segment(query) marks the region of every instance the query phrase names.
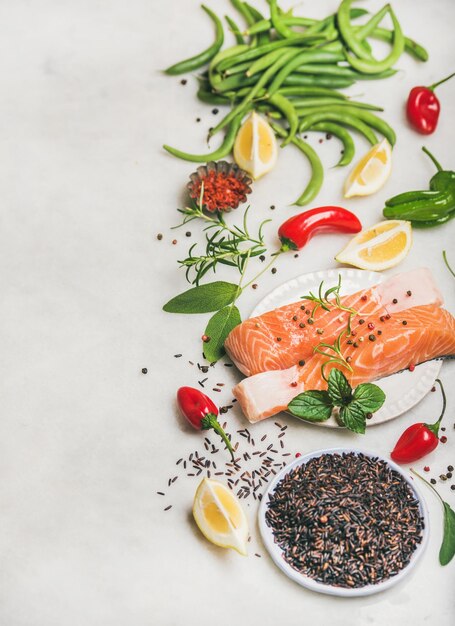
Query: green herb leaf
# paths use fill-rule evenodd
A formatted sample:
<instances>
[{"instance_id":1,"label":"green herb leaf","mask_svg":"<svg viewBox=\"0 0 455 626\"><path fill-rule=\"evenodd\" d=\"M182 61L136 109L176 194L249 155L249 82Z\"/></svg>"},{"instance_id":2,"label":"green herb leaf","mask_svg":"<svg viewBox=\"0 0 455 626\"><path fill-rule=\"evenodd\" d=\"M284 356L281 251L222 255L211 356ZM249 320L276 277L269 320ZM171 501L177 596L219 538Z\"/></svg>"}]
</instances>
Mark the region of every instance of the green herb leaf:
<instances>
[{"instance_id":1,"label":"green herb leaf","mask_svg":"<svg viewBox=\"0 0 455 626\"><path fill-rule=\"evenodd\" d=\"M348 406L342 406L340 410L339 418L342 424L352 431L357 433L364 434L366 426L366 414L360 405L358 405L356 401L351 401Z\"/></svg>"},{"instance_id":2,"label":"green herb leaf","mask_svg":"<svg viewBox=\"0 0 455 626\"><path fill-rule=\"evenodd\" d=\"M352 401L352 389L344 374L340 370L333 368L330 372L328 380L328 393L333 404L341 407L346 406Z\"/></svg>"},{"instance_id":3,"label":"green herb leaf","mask_svg":"<svg viewBox=\"0 0 455 626\"><path fill-rule=\"evenodd\" d=\"M455 513L447 502L443 502L444 510L444 529L443 540L439 554L439 560L441 565L447 565L455 555Z\"/></svg>"},{"instance_id":4,"label":"green herb leaf","mask_svg":"<svg viewBox=\"0 0 455 626\"><path fill-rule=\"evenodd\" d=\"M196 314L217 311L230 304L237 298L240 292L239 286L231 283L221 281L217 281L189 289L173 298L162 307L165 312L175 313Z\"/></svg>"},{"instance_id":5,"label":"green herb leaf","mask_svg":"<svg viewBox=\"0 0 455 626\"><path fill-rule=\"evenodd\" d=\"M298 395L289 403L288 410L297 417L305 419L309 421L316 422L325 421L331 416L333 405L327 391L311 390Z\"/></svg>"},{"instance_id":6,"label":"green herb leaf","mask_svg":"<svg viewBox=\"0 0 455 626\"><path fill-rule=\"evenodd\" d=\"M204 354L206 359L210 362L214 362L218 360L225 354L224 343L228 335L237 325L241 323L241 317L239 311L236 306L226 306L211 317L206 328L205 333L211 339L206 343L204 343Z\"/></svg>"},{"instance_id":7,"label":"green herb leaf","mask_svg":"<svg viewBox=\"0 0 455 626\"><path fill-rule=\"evenodd\" d=\"M369 383L365 383L356 387L353 393L353 398L357 405L363 409L365 413L373 413L383 406L386 396L382 389L376 385Z\"/></svg>"}]
</instances>

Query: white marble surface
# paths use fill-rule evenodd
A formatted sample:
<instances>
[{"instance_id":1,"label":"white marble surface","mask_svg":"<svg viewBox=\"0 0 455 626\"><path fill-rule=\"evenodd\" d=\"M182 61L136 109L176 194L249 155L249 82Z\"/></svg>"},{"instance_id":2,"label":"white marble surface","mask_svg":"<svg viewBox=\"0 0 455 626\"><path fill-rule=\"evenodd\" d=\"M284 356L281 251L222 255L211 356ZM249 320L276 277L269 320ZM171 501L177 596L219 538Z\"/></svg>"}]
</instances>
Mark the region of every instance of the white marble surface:
<instances>
[{"instance_id":1,"label":"white marble surface","mask_svg":"<svg viewBox=\"0 0 455 626\"><path fill-rule=\"evenodd\" d=\"M437 559L442 527L440 503L425 490L432 523L431 540L424 558L408 580L383 595L350 601L316 595L288 581L266 556L258 538L253 504L248 508L253 536L250 558L209 546L191 521L190 509L197 481L182 477L168 490L167 479L175 474L175 461L202 443L197 433L188 431L175 412L174 396L177 385L196 385L201 376L187 361L198 361L205 318L163 314L160 305L186 285L176 265L191 241L173 230L183 186L193 166L166 156L159 147L165 142L195 150L203 149L205 131L214 121L209 106L196 102L194 78L186 85L159 73L160 68L204 47L213 35L209 22L193 0L40 0L3 0L0 4L0 105L1 255L0 357L0 625L5 626L74 626L280 624L292 626L307 623L350 625L454 624L455 563L441 569ZM431 61L423 65L404 55L398 65L403 71L385 82L364 82L350 91L381 105L398 134L392 178L376 196L346 203L368 225L380 219L384 199L402 190L424 187L434 170L419 149L424 140L406 126L402 107L410 86L434 82L454 69L454 1L394 0L394 5L406 32L430 48ZM407 423L438 416L441 397L432 393L413 411L360 437L296 424L288 417L287 446L293 452L351 443L387 454ZM279 223L296 210L286 205L300 192L309 174L305 161L292 149L285 149L274 172L255 185L251 208L256 219L273 216L269 244ZM261 279L258 290L243 295L239 305L244 317L265 293L286 279L309 270L333 267L332 259L346 238L335 235L314 239L298 258L282 258L277 274ZM441 249L450 249L455 260L453 223L432 231L417 232L412 250L400 270L426 263L438 277L450 310L455 311L454 282L441 262ZM444 109L437 133L424 141L444 165L454 167L455 85L452 81L439 90ZM455 363L445 363L441 374L448 386L447 444L427 458L434 476L455 460L453 375ZM335 139L318 147L326 166L326 183L317 203L341 203L340 186L347 172L329 169L336 159ZM217 401L227 403L237 374L220 364L210 374L210 381L227 383ZM337 0L305 1L296 10L319 17L336 8ZM226 0L208 3L221 14L234 12ZM231 412L228 423L232 431L244 424L241 415ZM442 483L440 492L455 506L455 493ZM273 427L267 422L254 429L260 436ZM382 4L376 0L367 4L376 10ZM165 486L166 498L155 495ZM359 139L359 154L367 148ZM192 225L194 242L199 228Z\"/></svg>"}]
</instances>

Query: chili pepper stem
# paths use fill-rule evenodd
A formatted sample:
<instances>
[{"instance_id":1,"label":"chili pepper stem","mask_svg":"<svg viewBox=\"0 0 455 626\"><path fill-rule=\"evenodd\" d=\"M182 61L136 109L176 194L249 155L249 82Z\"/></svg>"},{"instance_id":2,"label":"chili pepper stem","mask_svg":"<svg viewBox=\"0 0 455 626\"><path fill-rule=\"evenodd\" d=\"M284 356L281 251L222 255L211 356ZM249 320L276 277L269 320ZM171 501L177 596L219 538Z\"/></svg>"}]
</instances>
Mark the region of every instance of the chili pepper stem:
<instances>
[{"instance_id":1,"label":"chili pepper stem","mask_svg":"<svg viewBox=\"0 0 455 626\"><path fill-rule=\"evenodd\" d=\"M427 87L427 89L431 90L432 91L438 86L452 78L454 75L455 77L455 72L453 73L441 80Z\"/></svg>"},{"instance_id":2,"label":"chili pepper stem","mask_svg":"<svg viewBox=\"0 0 455 626\"><path fill-rule=\"evenodd\" d=\"M443 401L443 405L441 413L439 419L433 424L425 424L426 427L437 437L439 433L440 424L444 415L446 408L446 396L444 388L442 383L440 379L436 379L436 381L439 385L441 389Z\"/></svg>"},{"instance_id":3,"label":"chili pepper stem","mask_svg":"<svg viewBox=\"0 0 455 626\"><path fill-rule=\"evenodd\" d=\"M235 458L231 443L222 427L217 420L217 416L212 413L208 413L201 421L201 430L207 430L212 429L220 435L222 439L229 451L231 455L233 462Z\"/></svg>"},{"instance_id":4,"label":"chili pepper stem","mask_svg":"<svg viewBox=\"0 0 455 626\"><path fill-rule=\"evenodd\" d=\"M442 498L438 492L429 481L428 481L416 471L412 468L410 468L410 471L418 477L429 486L438 497L443 504L444 502Z\"/></svg>"},{"instance_id":5,"label":"chili pepper stem","mask_svg":"<svg viewBox=\"0 0 455 626\"><path fill-rule=\"evenodd\" d=\"M442 167L435 157L432 154L425 146L422 146L422 149L424 153L428 155L438 170L438 171L442 171L443 168Z\"/></svg>"}]
</instances>

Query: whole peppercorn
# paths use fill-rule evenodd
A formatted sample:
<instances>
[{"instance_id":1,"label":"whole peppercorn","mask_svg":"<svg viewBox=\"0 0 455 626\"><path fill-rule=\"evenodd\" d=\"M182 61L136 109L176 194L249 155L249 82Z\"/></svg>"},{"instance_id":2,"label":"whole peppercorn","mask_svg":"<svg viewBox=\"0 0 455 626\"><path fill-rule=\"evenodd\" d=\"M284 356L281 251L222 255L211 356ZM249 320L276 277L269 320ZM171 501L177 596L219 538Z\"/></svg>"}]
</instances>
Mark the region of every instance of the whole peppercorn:
<instances>
[{"instance_id":1,"label":"whole peppercorn","mask_svg":"<svg viewBox=\"0 0 455 626\"><path fill-rule=\"evenodd\" d=\"M277 270L276 268L272 268L271 273L274 274L278 271Z\"/></svg>"},{"instance_id":2,"label":"whole peppercorn","mask_svg":"<svg viewBox=\"0 0 455 626\"><path fill-rule=\"evenodd\" d=\"M446 475L448 479L451 479L453 475L452 472L448 472Z\"/></svg>"},{"instance_id":3,"label":"whole peppercorn","mask_svg":"<svg viewBox=\"0 0 455 626\"><path fill-rule=\"evenodd\" d=\"M392 301L393 304L397 304L398 301L395 297Z\"/></svg>"},{"instance_id":4,"label":"whole peppercorn","mask_svg":"<svg viewBox=\"0 0 455 626\"><path fill-rule=\"evenodd\" d=\"M208 343L210 341L210 337L204 334L201 338L204 343Z\"/></svg>"},{"instance_id":5,"label":"whole peppercorn","mask_svg":"<svg viewBox=\"0 0 455 626\"><path fill-rule=\"evenodd\" d=\"M451 490L455 490L455 486L453 483L451 486Z\"/></svg>"},{"instance_id":6,"label":"whole peppercorn","mask_svg":"<svg viewBox=\"0 0 455 626\"><path fill-rule=\"evenodd\" d=\"M441 443L445 443L447 442L447 438L444 434L444 436L440 437L440 441Z\"/></svg>"},{"instance_id":7,"label":"whole peppercorn","mask_svg":"<svg viewBox=\"0 0 455 626\"><path fill-rule=\"evenodd\" d=\"M371 321L369 324L368 322L368 327L371 331L372 330L376 327L375 326Z\"/></svg>"},{"instance_id":8,"label":"whole peppercorn","mask_svg":"<svg viewBox=\"0 0 455 626\"><path fill-rule=\"evenodd\" d=\"M407 321L405 320L403 320L402 323L402 325L406 326L407 325Z\"/></svg>"},{"instance_id":9,"label":"whole peppercorn","mask_svg":"<svg viewBox=\"0 0 455 626\"><path fill-rule=\"evenodd\" d=\"M305 364L305 360L300 360L299 362L299 366L303 367Z\"/></svg>"},{"instance_id":10,"label":"whole peppercorn","mask_svg":"<svg viewBox=\"0 0 455 626\"><path fill-rule=\"evenodd\" d=\"M292 317L293 321L297 321L298 319L298 318L296 315Z\"/></svg>"},{"instance_id":11,"label":"whole peppercorn","mask_svg":"<svg viewBox=\"0 0 455 626\"><path fill-rule=\"evenodd\" d=\"M429 472L430 471L430 467L429 466L425 466L424 469L425 472Z\"/></svg>"},{"instance_id":12,"label":"whole peppercorn","mask_svg":"<svg viewBox=\"0 0 455 626\"><path fill-rule=\"evenodd\" d=\"M408 297L412 296L412 291L409 290L406 292Z\"/></svg>"},{"instance_id":13,"label":"whole peppercorn","mask_svg":"<svg viewBox=\"0 0 455 626\"><path fill-rule=\"evenodd\" d=\"M436 480L433 478L431 478L430 481L430 483L434 485L435 483L436 485Z\"/></svg>"},{"instance_id":14,"label":"whole peppercorn","mask_svg":"<svg viewBox=\"0 0 455 626\"><path fill-rule=\"evenodd\" d=\"M377 335L382 335L382 331L381 330L377 330Z\"/></svg>"},{"instance_id":15,"label":"whole peppercorn","mask_svg":"<svg viewBox=\"0 0 455 626\"><path fill-rule=\"evenodd\" d=\"M455 468L451 465L450 465L447 467L448 471L452 472L454 469Z\"/></svg>"},{"instance_id":16,"label":"whole peppercorn","mask_svg":"<svg viewBox=\"0 0 455 626\"><path fill-rule=\"evenodd\" d=\"M157 236L157 240L161 240L163 239L163 235L162 233L158 233Z\"/></svg>"},{"instance_id":17,"label":"whole peppercorn","mask_svg":"<svg viewBox=\"0 0 455 626\"><path fill-rule=\"evenodd\" d=\"M147 374L148 370L148 369L144 367L144 369L143 367L141 371L143 374Z\"/></svg>"},{"instance_id":18,"label":"whole peppercorn","mask_svg":"<svg viewBox=\"0 0 455 626\"><path fill-rule=\"evenodd\" d=\"M297 458L301 457L301 453L297 452L295 455L295 458Z\"/></svg>"},{"instance_id":19,"label":"whole peppercorn","mask_svg":"<svg viewBox=\"0 0 455 626\"><path fill-rule=\"evenodd\" d=\"M366 322L365 321L364 319L359 319L359 324L362 325Z\"/></svg>"},{"instance_id":20,"label":"whole peppercorn","mask_svg":"<svg viewBox=\"0 0 455 626\"><path fill-rule=\"evenodd\" d=\"M309 320L308 318L308 324L312 325L313 323L314 325L314 320L310 318Z\"/></svg>"},{"instance_id":21,"label":"whole peppercorn","mask_svg":"<svg viewBox=\"0 0 455 626\"><path fill-rule=\"evenodd\" d=\"M305 326L305 325L302 321L299 325L300 328L304 328Z\"/></svg>"},{"instance_id":22,"label":"whole peppercorn","mask_svg":"<svg viewBox=\"0 0 455 626\"><path fill-rule=\"evenodd\" d=\"M368 337L370 341L374 341L376 340L376 336L374 334L370 334L369 337Z\"/></svg>"}]
</instances>

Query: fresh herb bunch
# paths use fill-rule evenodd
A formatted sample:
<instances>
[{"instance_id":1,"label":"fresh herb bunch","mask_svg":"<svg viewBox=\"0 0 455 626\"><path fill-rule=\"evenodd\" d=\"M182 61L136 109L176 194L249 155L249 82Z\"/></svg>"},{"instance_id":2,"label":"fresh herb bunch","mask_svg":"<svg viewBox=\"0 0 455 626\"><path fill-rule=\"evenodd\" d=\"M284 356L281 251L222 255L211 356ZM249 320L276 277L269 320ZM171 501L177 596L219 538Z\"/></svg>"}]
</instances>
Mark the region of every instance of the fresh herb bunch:
<instances>
[{"instance_id":1,"label":"fresh herb bunch","mask_svg":"<svg viewBox=\"0 0 455 626\"><path fill-rule=\"evenodd\" d=\"M348 336L351 331L351 322L353 317L359 313L352 308L343 306L340 299L341 279L340 273L338 276L338 284L328 289L323 294L323 287L324 281L321 281L318 291L318 296L316 296L311 292L308 294L301 297L301 298L316 303L311 313L310 319L314 320L315 314L319 308L321 308L326 311L330 311L334 308L350 313L348 320ZM329 297L335 298L334 299L329 301Z\"/></svg>"},{"instance_id":2,"label":"fresh herb bunch","mask_svg":"<svg viewBox=\"0 0 455 626\"><path fill-rule=\"evenodd\" d=\"M338 419L341 425L356 433L365 433L366 421L369 416L381 408L385 400L385 394L378 386L371 383L360 384L353 390L345 376L340 370L333 368L329 373L327 390L310 390L296 396L288 405L288 410L296 417L312 422L322 422L330 418L334 409L339 408Z\"/></svg>"},{"instance_id":3,"label":"fresh herb bunch","mask_svg":"<svg viewBox=\"0 0 455 626\"><path fill-rule=\"evenodd\" d=\"M186 268L186 279L192 284L198 285L205 274L211 270L215 272L218 264L225 265L237 268L238 272L243 275L248 259L262 255L267 251L264 241L263 232L264 225L272 220L266 219L260 224L257 234L253 236L249 232L247 221L249 207L244 211L242 226L235 225L231 226L227 225L222 212L218 212L208 215L202 210L202 197L198 203L193 202L191 206L177 210L184 215L183 221L178 227L182 226L196 219L205 220L206 244L204 254L195 254L196 243L191 246L185 259L179 260L180 266ZM194 275L190 276L193 270Z\"/></svg>"},{"instance_id":4,"label":"fresh herb bunch","mask_svg":"<svg viewBox=\"0 0 455 626\"><path fill-rule=\"evenodd\" d=\"M341 341L343 336L351 334L349 330L343 329L332 345L321 341L317 346L314 347L313 352L328 357L328 359L321 367L321 374L323 379L328 383L328 379L325 374L325 369L329 364L334 363L343 367L352 372L354 371L344 356L341 349Z\"/></svg>"}]
</instances>

